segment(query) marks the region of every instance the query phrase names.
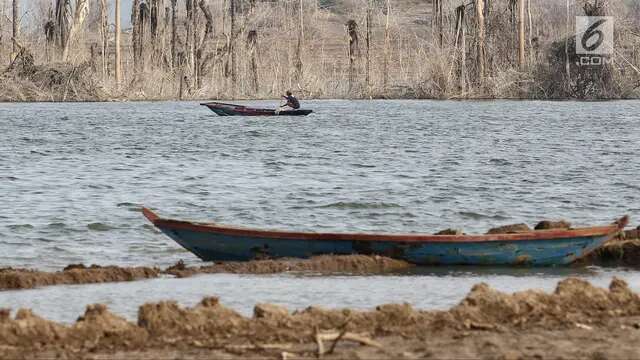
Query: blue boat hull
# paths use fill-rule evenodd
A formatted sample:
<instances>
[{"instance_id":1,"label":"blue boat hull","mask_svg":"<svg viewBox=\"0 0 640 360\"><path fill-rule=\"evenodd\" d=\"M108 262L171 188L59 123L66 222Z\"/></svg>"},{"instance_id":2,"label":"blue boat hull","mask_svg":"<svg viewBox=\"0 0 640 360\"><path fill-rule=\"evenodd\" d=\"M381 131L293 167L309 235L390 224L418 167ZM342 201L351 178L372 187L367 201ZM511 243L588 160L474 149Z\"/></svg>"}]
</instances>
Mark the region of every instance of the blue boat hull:
<instances>
[{"instance_id":1,"label":"blue boat hull","mask_svg":"<svg viewBox=\"0 0 640 360\"><path fill-rule=\"evenodd\" d=\"M241 236L193 231L188 229L163 228L159 226L162 231L186 249L206 261L246 261L258 258L306 258L317 255L328 254L358 254L379 255L403 260L420 265L518 265L543 266L566 265L585 255L600 246L612 236L608 235L577 237L547 240L492 241L472 242L427 242L421 243L409 242L405 243L392 241L369 241L285 239Z\"/></svg>"}]
</instances>

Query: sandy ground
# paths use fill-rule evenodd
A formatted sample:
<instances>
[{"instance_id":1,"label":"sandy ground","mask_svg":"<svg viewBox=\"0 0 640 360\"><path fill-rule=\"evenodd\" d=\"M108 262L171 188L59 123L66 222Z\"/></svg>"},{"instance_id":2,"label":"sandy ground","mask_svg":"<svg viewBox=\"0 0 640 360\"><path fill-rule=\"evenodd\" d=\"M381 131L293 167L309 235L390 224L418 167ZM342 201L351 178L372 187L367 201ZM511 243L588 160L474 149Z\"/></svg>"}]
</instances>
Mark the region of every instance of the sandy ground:
<instances>
[{"instance_id":1,"label":"sandy ground","mask_svg":"<svg viewBox=\"0 0 640 360\"><path fill-rule=\"evenodd\" d=\"M627 359L640 357L640 296L630 290L624 281L615 278L608 289L597 288L582 280L570 278L560 282L552 294L532 290L510 294L501 293L484 284L477 284L460 304L446 311L427 311L414 309L408 304L382 305L371 311L356 311L348 309L330 310L314 307L291 313L283 307L267 304L256 304L253 317L245 317L219 303L217 298L206 298L192 308L184 308L173 302L148 303L140 307L137 322L133 323L109 312L105 305L90 305L73 325L65 325L42 319L28 310L20 310L12 317L8 311L0 311L0 358L63 358L120 359L143 358L265 358L284 359L307 358L354 358L359 359L400 358L500 358L505 359L552 358Z\"/></svg>"}]
</instances>

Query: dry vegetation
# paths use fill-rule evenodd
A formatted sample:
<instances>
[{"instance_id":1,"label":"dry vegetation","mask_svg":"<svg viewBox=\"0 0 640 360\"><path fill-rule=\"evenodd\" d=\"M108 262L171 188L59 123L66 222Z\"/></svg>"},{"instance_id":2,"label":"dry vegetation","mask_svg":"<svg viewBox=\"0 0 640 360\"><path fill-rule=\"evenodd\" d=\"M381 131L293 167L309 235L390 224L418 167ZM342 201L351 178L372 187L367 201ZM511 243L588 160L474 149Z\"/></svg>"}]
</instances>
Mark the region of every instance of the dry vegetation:
<instances>
[{"instance_id":1,"label":"dry vegetation","mask_svg":"<svg viewBox=\"0 0 640 360\"><path fill-rule=\"evenodd\" d=\"M24 11L25 0L0 0L0 63L7 66L0 74L0 101L54 100L274 98L288 88L306 98L522 98L555 99L637 98L640 94L640 4L634 0L572 0L570 6L560 0L346 0L132 0L133 6L120 9L125 17L131 15L132 22L122 29L120 62L123 73L116 71L116 32L113 0L28 0L28 11ZM604 66L577 66L575 51L575 16L586 14L615 16L615 50L611 63ZM12 6L15 2L24 7L16 21L17 34L13 36Z\"/></svg>"}]
</instances>

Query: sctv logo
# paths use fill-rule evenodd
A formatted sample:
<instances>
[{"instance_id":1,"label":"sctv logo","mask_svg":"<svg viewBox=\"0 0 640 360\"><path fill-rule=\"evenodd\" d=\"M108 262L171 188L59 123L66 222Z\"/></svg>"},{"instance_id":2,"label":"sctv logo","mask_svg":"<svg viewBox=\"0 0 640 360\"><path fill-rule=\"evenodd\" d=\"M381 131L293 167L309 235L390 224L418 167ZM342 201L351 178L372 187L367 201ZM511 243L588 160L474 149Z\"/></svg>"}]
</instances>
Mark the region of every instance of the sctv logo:
<instances>
[{"instance_id":1,"label":"sctv logo","mask_svg":"<svg viewBox=\"0 0 640 360\"><path fill-rule=\"evenodd\" d=\"M613 62L610 56L615 52L613 48L614 38L614 18L609 16L576 16L576 53L579 58L578 65L584 66L593 65L602 65Z\"/></svg>"}]
</instances>

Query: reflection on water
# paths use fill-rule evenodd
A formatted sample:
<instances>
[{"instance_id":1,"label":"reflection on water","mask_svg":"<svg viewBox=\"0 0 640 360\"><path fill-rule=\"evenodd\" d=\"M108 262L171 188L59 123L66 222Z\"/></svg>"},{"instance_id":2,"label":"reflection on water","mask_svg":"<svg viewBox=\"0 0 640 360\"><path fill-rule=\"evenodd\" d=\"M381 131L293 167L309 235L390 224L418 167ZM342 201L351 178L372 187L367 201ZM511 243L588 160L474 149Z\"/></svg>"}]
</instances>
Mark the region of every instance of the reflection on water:
<instances>
[{"instance_id":1,"label":"reflection on water","mask_svg":"<svg viewBox=\"0 0 640 360\"><path fill-rule=\"evenodd\" d=\"M318 305L331 308L345 308L369 309L384 303L409 303L420 309L446 309L461 301L475 283L484 282L497 289L507 292L536 289L552 292L558 281L569 275L587 279L596 286L607 287L613 276L625 279L635 291L640 291L640 273L618 269L602 269L594 267L587 269L555 268L539 269L477 268L416 268L409 274L365 276L325 276L305 274L283 274L262 276L225 274L203 275L182 279L167 278L119 283L46 287L41 289L0 292L0 308L7 307L11 308L28 307L47 318L71 323L82 313L87 304L104 303L114 312L133 320L137 318L138 307L145 302L155 302L163 300L175 300L186 306L193 306L206 296L218 296L223 304L249 316L256 303L267 302L285 305L291 310L304 308L310 305Z\"/></svg>"}]
</instances>

